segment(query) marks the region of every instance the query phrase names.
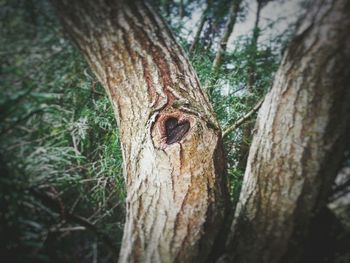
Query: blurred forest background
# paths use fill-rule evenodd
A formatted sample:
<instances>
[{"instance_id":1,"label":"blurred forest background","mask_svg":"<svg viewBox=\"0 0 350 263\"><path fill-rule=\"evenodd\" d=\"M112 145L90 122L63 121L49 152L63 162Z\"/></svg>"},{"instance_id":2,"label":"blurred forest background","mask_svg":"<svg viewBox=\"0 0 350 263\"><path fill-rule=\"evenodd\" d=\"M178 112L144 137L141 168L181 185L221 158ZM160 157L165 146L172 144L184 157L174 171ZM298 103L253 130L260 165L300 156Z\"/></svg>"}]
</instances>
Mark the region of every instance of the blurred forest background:
<instances>
[{"instance_id":1,"label":"blurred forest background","mask_svg":"<svg viewBox=\"0 0 350 263\"><path fill-rule=\"evenodd\" d=\"M117 127L113 111L107 96L77 49L64 33L49 2L44 0L0 0L0 93L0 160L1 164L0 191L0 240L1 258L10 257L15 261L28 262L112 262L118 254L123 231L125 190L122 172L122 158ZM154 0L150 2L161 13L179 42L187 53L212 103L225 135L225 148L228 158L232 203L237 200L243 176L255 119L254 113L259 106L259 102L270 88L284 50L306 5L305 1L257 0L234 1L190 0ZM349 222L345 216L350 213L348 204L341 199L349 192L350 181L347 176L350 164L346 164L343 173L338 179L330 205L349 230ZM289 6L297 7L293 17L281 11ZM275 14L270 17L268 12L264 15L264 9ZM249 118L240 121L247 113Z\"/></svg>"}]
</instances>

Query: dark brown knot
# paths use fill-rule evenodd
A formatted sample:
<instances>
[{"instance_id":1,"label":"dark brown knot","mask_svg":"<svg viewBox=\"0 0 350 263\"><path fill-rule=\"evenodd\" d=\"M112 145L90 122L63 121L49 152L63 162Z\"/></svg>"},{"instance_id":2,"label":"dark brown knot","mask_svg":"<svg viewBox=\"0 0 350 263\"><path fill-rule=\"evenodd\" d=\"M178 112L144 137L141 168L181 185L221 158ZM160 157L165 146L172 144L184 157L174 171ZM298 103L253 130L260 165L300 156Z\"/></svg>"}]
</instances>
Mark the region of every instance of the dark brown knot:
<instances>
[{"instance_id":1,"label":"dark brown knot","mask_svg":"<svg viewBox=\"0 0 350 263\"><path fill-rule=\"evenodd\" d=\"M188 120L184 120L180 122L174 117L170 117L165 121L166 141L168 145L172 144L181 140L189 130L190 128L190 124Z\"/></svg>"}]
</instances>

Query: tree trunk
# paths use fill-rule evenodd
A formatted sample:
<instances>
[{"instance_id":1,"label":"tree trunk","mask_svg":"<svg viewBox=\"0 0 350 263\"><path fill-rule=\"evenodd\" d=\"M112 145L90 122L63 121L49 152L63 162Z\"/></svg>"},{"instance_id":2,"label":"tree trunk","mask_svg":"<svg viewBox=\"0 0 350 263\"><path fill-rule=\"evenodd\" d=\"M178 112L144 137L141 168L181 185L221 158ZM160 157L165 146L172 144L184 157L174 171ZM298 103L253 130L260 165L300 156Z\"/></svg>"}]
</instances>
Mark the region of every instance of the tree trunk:
<instances>
[{"instance_id":1,"label":"tree trunk","mask_svg":"<svg viewBox=\"0 0 350 263\"><path fill-rule=\"evenodd\" d=\"M254 88L255 82L255 76L257 49L258 37L259 39L260 31L259 24L260 20L260 16L263 5L263 1L259 0L257 2L257 9L255 19L255 23L254 25L252 38L249 45L249 55L247 69L247 92L252 93Z\"/></svg>"},{"instance_id":2,"label":"tree trunk","mask_svg":"<svg viewBox=\"0 0 350 263\"><path fill-rule=\"evenodd\" d=\"M184 1L182 0L180 0L179 7L179 14L180 18L183 18L185 14Z\"/></svg>"},{"instance_id":3,"label":"tree trunk","mask_svg":"<svg viewBox=\"0 0 350 263\"><path fill-rule=\"evenodd\" d=\"M213 72L216 72L219 68L222 63L222 60L223 54L226 50L228 41L230 36L233 31L237 18L237 16L241 2L241 0L232 0L232 3L229 12L229 17L227 22L222 36L220 40L219 46L216 53L215 58L213 62L212 69Z\"/></svg>"},{"instance_id":4,"label":"tree trunk","mask_svg":"<svg viewBox=\"0 0 350 263\"><path fill-rule=\"evenodd\" d=\"M85 55L88 62L110 97L117 118L122 146L127 194L126 204L127 212L122 247L119 260L123 262L202 262L208 259L212 252L215 240L221 240L219 234L227 208L228 196L225 174L225 164L220 129L206 95L202 92L196 74L161 18L147 5L140 1L81 1L56 0L55 5L67 31Z\"/></svg>"},{"instance_id":5,"label":"tree trunk","mask_svg":"<svg viewBox=\"0 0 350 263\"><path fill-rule=\"evenodd\" d=\"M215 83L219 78L219 72L218 72L223 62L223 55L227 48L227 43L229 38L233 31L236 21L240 6L242 0L232 0L229 12L229 17L227 22L225 26L223 34L220 40L219 46L216 52L214 60L211 69L212 73L214 73L212 78L211 78L205 83L204 87L211 100L213 96L215 88Z\"/></svg>"},{"instance_id":6,"label":"tree trunk","mask_svg":"<svg viewBox=\"0 0 350 263\"><path fill-rule=\"evenodd\" d=\"M255 81L256 66L257 48L258 39L260 34L260 30L259 26L261 10L266 3L261 0L257 0L257 10L255 16L255 20L252 37L249 46L248 45L249 50L249 54L247 66L247 81L246 83L247 95L244 102L248 105L253 104L251 95L254 91ZM242 140L239 146L238 168L243 171L245 169L247 161L250 145L251 138L251 134L254 124L253 122L249 122L244 124L242 131Z\"/></svg>"},{"instance_id":7,"label":"tree trunk","mask_svg":"<svg viewBox=\"0 0 350 263\"><path fill-rule=\"evenodd\" d=\"M349 141L350 127L350 70L349 66L350 60L350 3L346 0L324 0L321 5L317 0L311 5L309 13L299 28L298 32L287 53L275 78L274 86L267 96L258 115L255 134L250 151L241 194L232 227L233 233L230 237L227 250L234 251L232 261L237 262L300 262L304 240L309 230L312 217L324 206L336 174L341 164L345 147Z\"/></svg>"},{"instance_id":8,"label":"tree trunk","mask_svg":"<svg viewBox=\"0 0 350 263\"><path fill-rule=\"evenodd\" d=\"M208 0L207 3L207 5L200 19L199 25L197 30L193 41L189 49L189 55L191 56L195 50L196 46L197 47L200 37L201 34L205 23L207 19L208 13L210 9L212 4L212 0Z\"/></svg>"}]
</instances>

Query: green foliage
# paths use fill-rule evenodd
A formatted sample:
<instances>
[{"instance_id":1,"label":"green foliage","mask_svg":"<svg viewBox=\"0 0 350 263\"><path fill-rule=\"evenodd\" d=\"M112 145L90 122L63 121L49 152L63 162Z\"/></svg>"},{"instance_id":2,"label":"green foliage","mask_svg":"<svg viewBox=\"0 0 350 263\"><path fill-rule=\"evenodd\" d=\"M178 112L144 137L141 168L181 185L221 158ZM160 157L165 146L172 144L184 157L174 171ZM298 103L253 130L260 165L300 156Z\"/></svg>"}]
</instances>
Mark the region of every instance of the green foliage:
<instances>
[{"instance_id":1,"label":"green foliage","mask_svg":"<svg viewBox=\"0 0 350 263\"><path fill-rule=\"evenodd\" d=\"M251 47L251 36L245 36L237 39L232 46L236 47L231 51L226 52L224 55L225 60L218 72L212 72L211 67L215 55L213 51L207 50L203 47L197 47L196 52L192 57L192 63L198 74L201 82L204 86L213 105L217 117L223 129L224 130L246 113L265 95L271 86L274 74L277 69L280 58L278 55L278 45L273 49L273 40L266 46ZM225 147L228 159L228 169L231 186L231 194L234 204L238 199L241 183L243 178L244 170L237 165L239 161L241 152L240 146L243 139L244 126L231 133L225 141ZM253 63L254 69L254 86L253 93L247 93L248 76L247 71L248 66ZM250 123L255 122L253 117ZM248 142L250 145L251 136Z\"/></svg>"},{"instance_id":2,"label":"green foliage","mask_svg":"<svg viewBox=\"0 0 350 263\"><path fill-rule=\"evenodd\" d=\"M58 261L62 262L83 261L92 259L94 251L91 240L95 240L100 262L108 261L115 256L122 236L125 192L122 174L122 159L118 131L110 102L77 49L68 42L62 32L49 5L44 0L35 3L28 1L1 1L1 90L0 107L1 111L0 138L1 168L5 175L1 177L1 238L1 254L6 253L16 260L33 261L38 262ZM97 235L87 227L82 227L74 220L65 218L62 213L70 213L84 218L103 233ZM61 207L45 202L45 196L51 196ZM113 237L113 244L108 244L102 235ZM114 247L116 251L111 252L110 246Z\"/></svg>"}]
</instances>

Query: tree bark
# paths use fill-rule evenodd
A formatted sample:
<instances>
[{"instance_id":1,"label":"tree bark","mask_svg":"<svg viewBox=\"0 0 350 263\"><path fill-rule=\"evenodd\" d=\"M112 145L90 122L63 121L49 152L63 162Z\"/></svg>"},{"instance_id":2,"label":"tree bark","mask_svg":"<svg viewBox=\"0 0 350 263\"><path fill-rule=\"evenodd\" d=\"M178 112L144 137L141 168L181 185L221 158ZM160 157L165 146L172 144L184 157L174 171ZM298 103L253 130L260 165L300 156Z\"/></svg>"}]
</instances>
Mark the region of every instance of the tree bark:
<instances>
[{"instance_id":1,"label":"tree bark","mask_svg":"<svg viewBox=\"0 0 350 263\"><path fill-rule=\"evenodd\" d=\"M185 14L184 1L182 0L180 0L179 7L179 14L180 18L183 18Z\"/></svg>"},{"instance_id":2,"label":"tree bark","mask_svg":"<svg viewBox=\"0 0 350 263\"><path fill-rule=\"evenodd\" d=\"M259 26L261 14L262 9L270 2L273 0L257 0L257 8L255 16L255 21L253 30L253 34L249 45L249 56L247 68L247 91L251 93L254 91L256 70L256 61L258 49L258 41L260 34L260 28Z\"/></svg>"},{"instance_id":3,"label":"tree bark","mask_svg":"<svg viewBox=\"0 0 350 263\"><path fill-rule=\"evenodd\" d=\"M247 80L246 85L247 95L245 99L245 104L252 104L252 99L251 95L252 95L254 91L256 70L256 65L257 49L258 39L260 35L260 28L259 28L261 9L267 4L268 0L257 0L257 9L255 15L255 20L252 37L248 47L249 54L247 66ZM249 151L250 147L250 143L252 134L251 133L254 126L254 122L249 122L251 123L247 123L243 126L242 133L242 140L239 146L238 168L244 171L247 161Z\"/></svg>"},{"instance_id":4,"label":"tree bark","mask_svg":"<svg viewBox=\"0 0 350 263\"><path fill-rule=\"evenodd\" d=\"M203 30L204 25L207 19L208 13L210 9L212 4L212 0L208 0L207 3L207 5L200 19L199 25L197 30L193 41L189 49L189 55L191 56L195 50L196 46L197 47L200 37L201 34Z\"/></svg>"},{"instance_id":5,"label":"tree bark","mask_svg":"<svg viewBox=\"0 0 350 263\"><path fill-rule=\"evenodd\" d=\"M223 62L224 51L225 52L227 48L227 43L231 34L232 34L237 18L237 17L242 0L232 0L229 12L229 17L227 22L225 26L223 34L220 40L219 46L216 52L214 60L212 65L211 72L213 73L213 77L208 80L204 85L204 88L211 99L214 94L215 87L214 83L218 80L219 76L219 72L218 72Z\"/></svg>"},{"instance_id":6,"label":"tree bark","mask_svg":"<svg viewBox=\"0 0 350 263\"><path fill-rule=\"evenodd\" d=\"M220 128L213 114L213 110L201 88L196 74L161 18L147 5L141 1L80 1L55 0L55 5L67 31L82 51L91 67L107 92L115 111L120 133L124 164L124 171L127 190L126 206L127 210L123 241L119 261L124 262L203 262L211 256L215 240L220 240L220 229L227 210L228 194L225 175L225 165Z\"/></svg>"},{"instance_id":7,"label":"tree bark","mask_svg":"<svg viewBox=\"0 0 350 263\"><path fill-rule=\"evenodd\" d=\"M255 81L256 61L257 51L257 47L258 39L260 34L260 30L259 26L260 18L261 11L264 3L260 0L257 0L257 9L255 17L255 22L253 30L253 34L249 45L249 56L247 68L247 91L252 94L254 87Z\"/></svg>"},{"instance_id":8,"label":"tree bark","mask_svg":"<svg viewBox=\"0 0 350 263\"><path fill-rule=\"evenodd\" d=\"M219 46L216 53L215 58L213 62L212 69L213 72L216 72L219 68L222 63L222 59L223 55L227 48L227 43L231 34L232 34L237 18L237 16L242 0L232 0L232 3L229 12L229 17L227 22L222 36L220 40Z\"/></svg>"},{"instance_id":9,"label":"tree bark","mask_svg":"<svg viewBox=\"0 0 350 263\"><path fill-rule=\"evenodd\" d=\"M321 2L315 1L301 25L284 58L275 79L274 86L267 96L259 112L245 175L243 185L232 228L233 233L227 245L227 249L234 252L231 259L235 262L300 262L304 240L310 227L311 220L325 204L337 171L341 164L346 144L349 143L350 125L350 67L350 30L350 3L346 0L325 0Z\"/></svg>"}]
</instances>

